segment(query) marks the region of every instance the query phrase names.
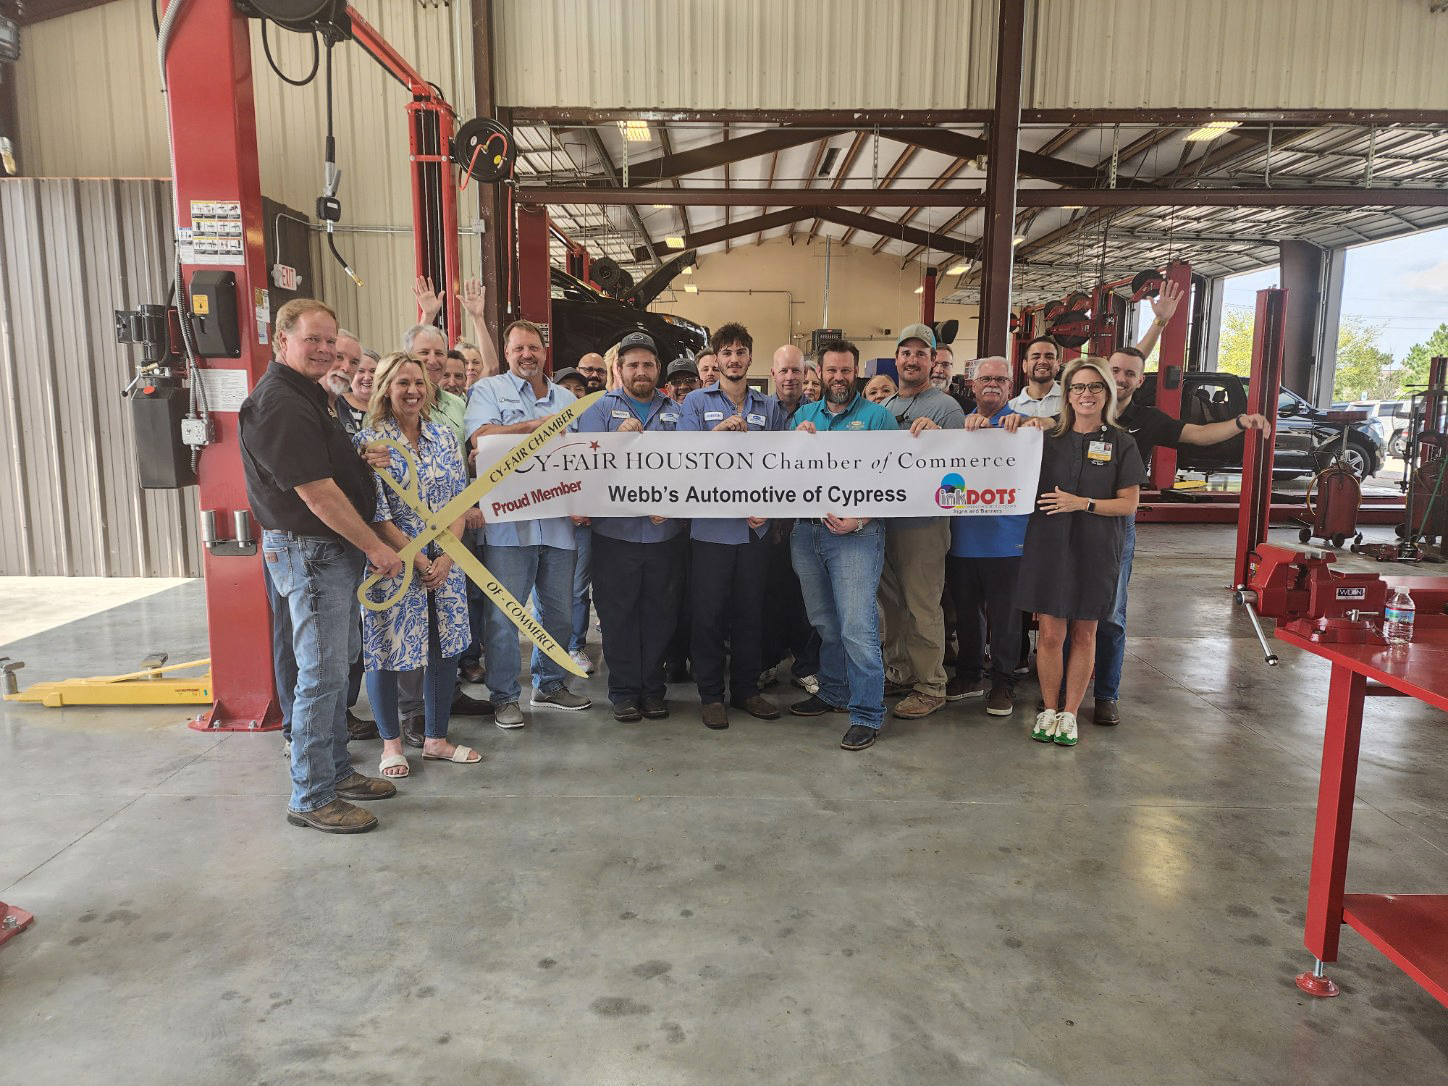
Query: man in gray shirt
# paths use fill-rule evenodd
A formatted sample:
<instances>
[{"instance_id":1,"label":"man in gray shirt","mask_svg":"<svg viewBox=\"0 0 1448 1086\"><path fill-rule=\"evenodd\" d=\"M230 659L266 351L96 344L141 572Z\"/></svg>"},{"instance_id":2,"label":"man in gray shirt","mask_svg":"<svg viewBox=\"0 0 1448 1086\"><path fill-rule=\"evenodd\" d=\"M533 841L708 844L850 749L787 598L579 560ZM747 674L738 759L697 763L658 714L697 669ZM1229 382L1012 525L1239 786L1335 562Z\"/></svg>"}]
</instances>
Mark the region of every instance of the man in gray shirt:
<instances>
[{"instance_id":1,"label":"man in gray shirt","mask_svg":"<svg viewBox=\"0 0 1448 1086\"><path fill-rule=\"evenodd\" d=\"M892 518L887 523L884 566L879 588L886 694L904 695L892 715L906 719L922 718L944 707L947 676L944 667L945 627L942 606L945 560L951 541L949 519L944 517ZM965 415L958 401L931 384L930 375L936 343L933 331L925 324L906 325L897 341L896 360L899 391L882 404L895 418L898 426L915 436L927 429L963 429Z\"/></svg>"}]
</instances>

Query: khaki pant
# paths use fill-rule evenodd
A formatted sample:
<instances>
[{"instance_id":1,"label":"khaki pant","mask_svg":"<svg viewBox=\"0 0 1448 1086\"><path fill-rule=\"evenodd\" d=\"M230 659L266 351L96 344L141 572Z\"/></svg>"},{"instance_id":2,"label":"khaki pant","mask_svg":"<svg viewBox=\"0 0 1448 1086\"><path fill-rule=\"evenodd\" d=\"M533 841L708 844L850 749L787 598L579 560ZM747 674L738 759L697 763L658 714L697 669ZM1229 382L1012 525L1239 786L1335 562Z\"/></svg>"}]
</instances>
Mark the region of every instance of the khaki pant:
<instances>
[{"instance_id":1,"label":"khaki pant","mask_svg":"<svg viewBox=\"0 0 1448 1086\"><path fill-rule=\"evenodd\" d=\"M944 697L947 676L943 665L945 630L941 601L945 577L945 560L951 541L949 518L940 517L909 526L890 525L886 535L884 567L878 592L882 629L882 644L887 680L912 687L915 691L933 697Z\"/></svg>"}]
</instances>

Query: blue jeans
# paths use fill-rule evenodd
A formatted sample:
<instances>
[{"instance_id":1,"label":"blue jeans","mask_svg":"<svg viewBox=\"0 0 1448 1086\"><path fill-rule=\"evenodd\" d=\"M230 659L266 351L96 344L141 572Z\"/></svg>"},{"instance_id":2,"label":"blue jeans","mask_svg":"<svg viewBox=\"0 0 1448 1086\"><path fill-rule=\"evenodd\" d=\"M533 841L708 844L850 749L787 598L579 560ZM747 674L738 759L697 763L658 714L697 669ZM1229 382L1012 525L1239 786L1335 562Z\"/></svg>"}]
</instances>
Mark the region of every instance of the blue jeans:
<instances>
[{"instance_id":1,"label":"blue jeans","mask_svg":"<svg viewBox=\"0 0 1448 1086\"><path fill-rule=\"evenodd\" d=\"M447 737L452 701L454 696L459 657L445 658L441 656L441 645L433 596L429 592L429 649L427 666L423 671L425 734L427 738L443 739ZM366 686L379 732L383 739L394 740L400 736L399 677L415 673L384 670L366 672Z\"/></svg>"},{"instance_id":2,"label":"blue jeans","mask_svg":"<svg viewBox=\"0 0 1448 1086\"><path fill-rule=\"evenodd\" d=\"M791 535L791 552L809 620L820 636L819 698L833 706L849 706L851 722L879 730L883 722L884 666L880 648L877 591L884 563L885 534L883 522L874 519L859 534L835 535L824 525L800 519Z\"/></svg>"},{"instance_id":3,"label":"blue jeans","mask_svg":"<svg viewBox=\"0 0 1448 1086\"><path fill-rule=\"evenodd\" d=\"M297 679L297 665L292 646L292 633L290 612L271 575L272 562L264 561L263 566L270 610L274 677L283 736L286 741L291 741L291 721L293 700Z\"/></svg>"},{"instance_id":4,"label":"blue jeans","mask_svg":"<svg viewBox=\"0 0 1448 1086\"><path fill-rule=\"evenodd\" d=\"M590 595L592 556L592 541L591 528L587 525L581 525L574 528L575 547L575 568L572 590L572 628L567 647L570 653L582 650L586 643L590 609Z\"/></svg>"},{"instance_id":5,"label":"blue jeans","mask_svg":"<svg viewBox=\"0 0 1448 1086\"><path fill-rule=\"evenodd\" d=\"M1098 620L1095 662L1094 698L1114 701L1118 699L1120 682L1124 659L1129 576L1131 572L1136 536L1135 516L1126 518L1126 530L1115 596L1110 613Z\"/></svg>"},{"instance_id":6,"label":"blue jeans","mask_svg":"<svg viewBox=\"0 0 1448 1086\"><path fill-rule=\"evenodd\" d=\"M570 605L574 574L574 551L545 546L500 546L484 545L484 565L520 603L526 605L530 594L536 591L538 619L549 635L566 645L570 630ZM519 628L496 606L488 602L484 617L487 684L495 707L519 701L521 660ZM531 661L532 685L543 694L552 693L564 687L566 672L547 656L535 648Z\"/></svg>"},{"instance_id":7,"label":"blue jeans","mask_svg":"<svg viewBox=\"0 0 1448 1086\"><path fill-rule=\"evenodd\" d=\"M336 786L353 774L347 749L346 696L350 663L360 650L357 589L362 579L364 561L362 553L346 541L265 530L262 541L265 561L276 589L287 605L292 625L292 648L297 667L297 680L291 710L292 757L290 811L302 814L323 807L336 798Z\"/></svg>"}]
</instances>

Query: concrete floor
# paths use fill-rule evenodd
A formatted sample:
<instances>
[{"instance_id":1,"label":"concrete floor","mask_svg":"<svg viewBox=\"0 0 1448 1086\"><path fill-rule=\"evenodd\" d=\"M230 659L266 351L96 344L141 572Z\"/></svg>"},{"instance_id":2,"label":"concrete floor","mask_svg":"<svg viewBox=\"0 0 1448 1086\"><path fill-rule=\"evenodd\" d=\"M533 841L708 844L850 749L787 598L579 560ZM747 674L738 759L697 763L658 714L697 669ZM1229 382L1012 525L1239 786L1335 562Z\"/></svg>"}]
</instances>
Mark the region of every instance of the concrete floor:
<instances>
[{"instance_id":1,"label":"concrete floor","mask_svg":"<svg viewBox=\"0 0 1448 1086\"><path fill-rule=\"evenodd\" d=\"M619 726L604 712L539 715L519 733L465 719L453 732L485 753L481 768L415 763L398 799L374 806L383 826L361 837L329 837L284 823L285 770L277 734L210 736L185 730L177 710L0 708L0 898L36 913L36 925L0 950L0 1083L405 1083L519 1084L903 1084L1430 1083L1448 1081L1448 1013L1353 932L1344 932L1338 1000L1310 1001L1291 982L1311 961L1301 943L1327 667L1284 647L1282 668L1269 671L1228 597L1230 529L1144 526L1135 573L1122 728L1085 728L1075 752L1028 740L1032 684L1012 720L984 717L977 702L890 730L862 755L838 750L839 722L738 720L722 734L703 729L683 688L672 721ZM1441 891L1448 886L1448 758L1442 714L1394 699L1373 699L1367 712L1349 890ZM204 651L201 586L189 583L7 645L26 681L129 669L148 650ZM353 744L360 766L374 769L377 743ZM598 675L582 687L602 701Z\"/></svg>"}]
</instances>

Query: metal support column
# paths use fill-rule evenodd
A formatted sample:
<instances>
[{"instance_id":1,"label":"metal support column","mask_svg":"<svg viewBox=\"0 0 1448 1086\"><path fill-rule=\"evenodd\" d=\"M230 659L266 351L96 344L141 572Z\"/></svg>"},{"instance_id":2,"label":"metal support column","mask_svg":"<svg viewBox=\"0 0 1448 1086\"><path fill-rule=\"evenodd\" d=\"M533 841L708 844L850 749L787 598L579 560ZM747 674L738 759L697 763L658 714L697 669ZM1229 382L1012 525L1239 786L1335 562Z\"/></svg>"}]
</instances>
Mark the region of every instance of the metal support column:
<instances>
[{"instance_id":1,"label":"metal support column","mask_svg":"<svg viewBox=\"0 0 1448 1086\"><path fill-rule=\"evenodd\" d=\"M1300 394L1310 395L1313 388L1314 373L1318 367L1317 352L1323 271L1325 253L1323 249L1311 242L1290 239L1279 242L1280 264L1280 286L1292 293L1293 303L1284 332L1284 361L1282 383Z\"/></svg>"},{"instance_id":2,"label":"metal support column","mask_svg":"<svg viewBox=\"0 0 1448 1086\"><path fill-rule=\"evenodd\" d=\"M1266 434L1255 430L1247 432L1243 454L1242 485L1238 511L1238 529L1233 585L1246 585L1250 579L1251 555L1266 538L1270 521L1277 410L1282 378L1288 290L1269 289L1258 292L1254 326L1251 373L1248 388L1248 413L1260 413L1266 417L1270 428Z\"/></svg>"},{"instance_id":3,"label":"metal support column","mask_svg":"<svg viewBox=\"0 0 1448 1086\"><path fill-rule=\"evenodd\" d=\"M553 355L551 341L550 238L549 217L546 207L522 207L517 210L518 247L516 257L519 309L522 318L531 321L544 329L547 352L547 371L551 373L553 368Z\"/></svg>"},{"instance_id":4,"label":"metal support column","mask_svg":"<svg viewBox=\"0 0 1448 1086\"><path fill-rule=\"evenodd\" d=\"M928 325L934 325L938 278L937 269L933 267L926 270L922 291L921 312L921 323Z\"/></svg>"},{"instance_id":5,"label":"metal support column","mask_svg":"<svg viewBox=\"0 0 1448 1086\"><path fill-rule=\"evenodd\" d=\"M512 303L503 273L512 257L504 248L508 210L505 185L478 185L478 213L484 230L481 240L481 278L487 301L486 323L488 332L496 346L502 328L507 322L503 318ZM471 0L473 42L475 116L492 117L507 127L511 125L497 110L493 45L493 0Z\"/></svg>"},{"instance_id":6,"label":"metal support column","mask_svg":"<svg viewBox=\"0 0 1448 1086\"><path fill-rule=\"evenodd\" d=\"M1192 280L1190 265L1175 260L1165 268L1165 282L1173 283L1182 291L1183 301L1162 332L1158 343L1157 361L1156 407L1174 418L1181 418L1181 403L1189 324ZM1152 453L1151 481L1154 488L1160 490L1171 486L1176 474L1177 452L1174 447L1157 445Z\"/></svg>"},{"instance_id":7,"label":"metal support column","mask_svg":"<svg viewBox=\"0 0 1448 1086\"><path fill-rule=\"evenodd\" d=\"M989 131L985 217L982 244L983 268L977 352L978 356L1006 354L1010 333L1012 270L1024 53L1025 0L1000 0L996 62L995 102Z\"/></svg>"},{"instance_id":8,"label":"metal support column","mask_svg":"<svg viewBox=\"0 0 1448 1086\"><path fill-rule=\"evenodd\" d=\"M174 146L175 195L181 228L194 228L195 219L238 216L242 250L236 259L197 257L183 250L183 275L187 285L197 271L220 268L235 274L241 333L240 358L202 359L202 371L235 371L250 391L267 369L271 355L269 320L254 315L266 311L267 285L249 28L230 0L187 0L174 25L166 60L168 121ZM225 555L207 547L204 565L214 704L192 724L199 728L246 730L280 726L273 676L270 617L260 555ZM212 510L221 524L231 524L235 513L249 511L237 434L236 403L210 405L215 440L201 451L198 464L198 494L201 510Z\"/></svg>"}]
</instances>

